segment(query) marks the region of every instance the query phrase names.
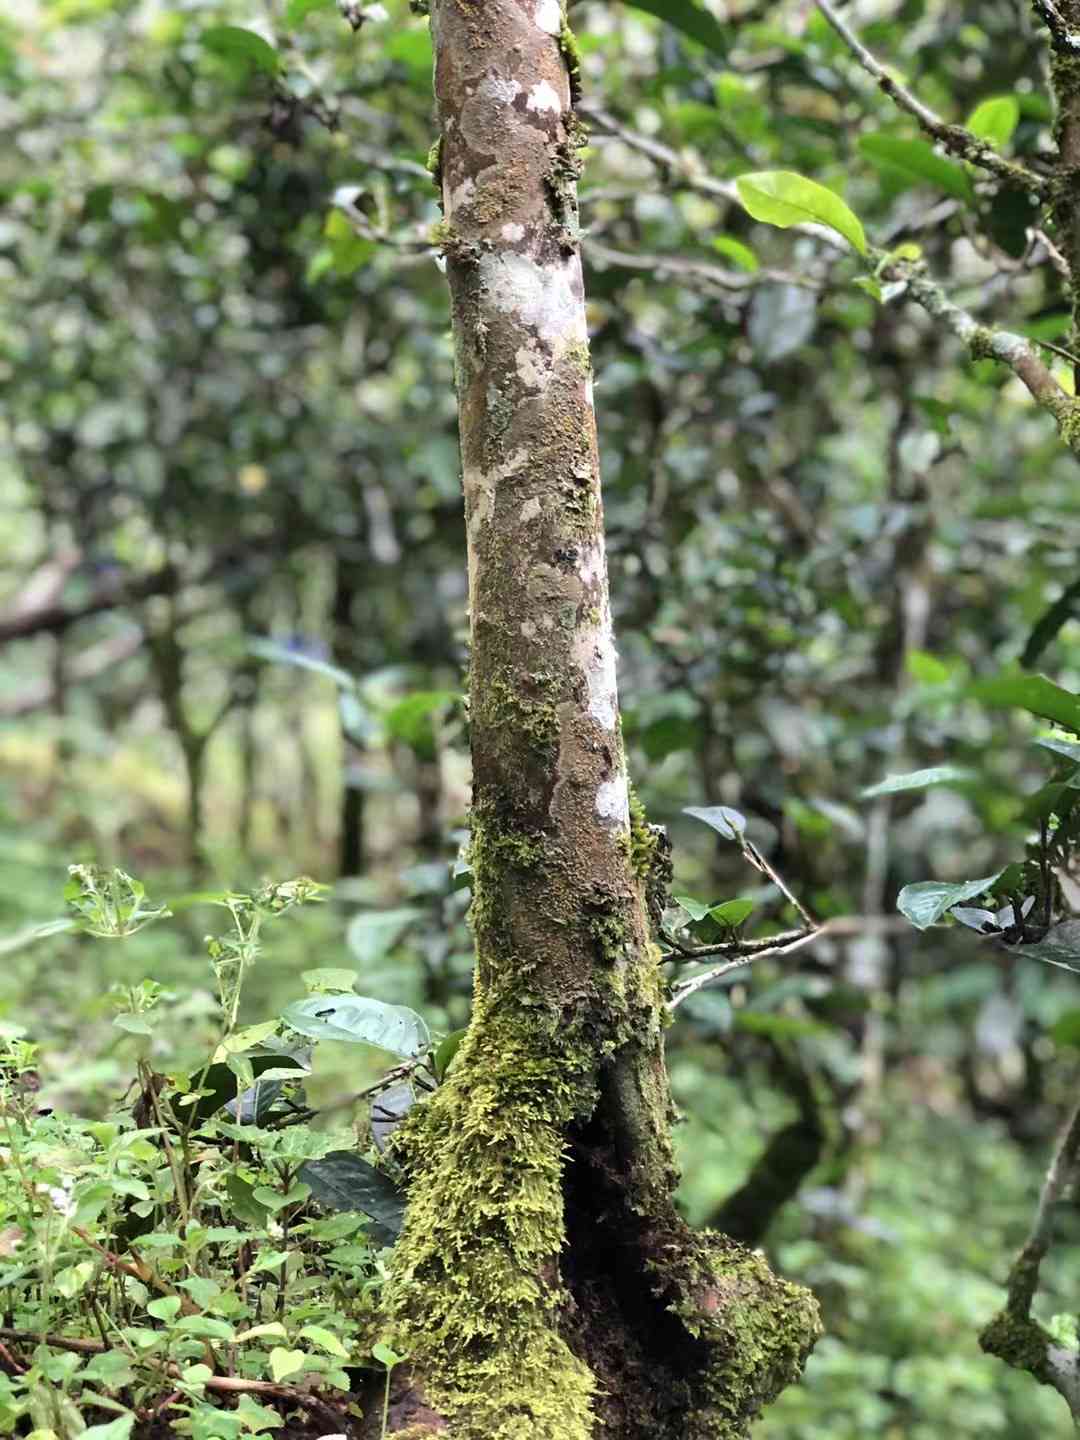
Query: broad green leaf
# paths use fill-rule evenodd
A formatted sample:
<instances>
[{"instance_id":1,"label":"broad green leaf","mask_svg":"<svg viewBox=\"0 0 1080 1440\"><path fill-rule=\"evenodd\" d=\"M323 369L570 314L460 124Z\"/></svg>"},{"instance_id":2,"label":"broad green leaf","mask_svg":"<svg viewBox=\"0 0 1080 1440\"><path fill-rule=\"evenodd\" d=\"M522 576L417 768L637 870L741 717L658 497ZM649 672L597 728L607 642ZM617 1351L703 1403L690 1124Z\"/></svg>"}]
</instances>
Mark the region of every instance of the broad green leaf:
<instances>
[{"instance_id":1,"label":"broad green leaf","mask_svg":"<svg viewBox=\"0 0 1080 1440\"><path fill-rule=\"evenodd\" d=\"M177 1096L171 1096L175 1108L186 1124L188 1115L194 1114L193 1124L198 1124L236 1099L240 1082L235 1072L225 1061L210 1065L202 1079L200 1089L205 1092L190 1107L177 1103ZM306 1073L309 1067L304 1054L264 1050L246 1057L255 1078L276 1070ZM197 1073L192 1080L197 1083L200 1077Z\"/></svg>"},{"instance_id":2,"label":"broad green leaf","mask_svg":"<svg viewBox=\"0 0 1080 1440\"><path fill-rule=\"evenodd\" d=\"M401 1230L405 1208L405 1194L387 1174L379 1170L360 1155L351 1151L334 1151L320 1159L307 1162L299 1168L299 1178L310 1187L313 1198L325 1208L344 1211L360 1211L378 1222L384 1236L394 1239Z\"/></svg>"},{"instance_id":3,"label":"broad green leaf","mask_svg":"<svg viewBox=\"0 0 1080 1440\"><path fill-rule=\"evenodd\" d=\"M433 1063L436 1076L441 1084L451 1064L456 1056L466 1033L466 1028L461 1028L450 1033L442 1040L434 1052Z\"/></svg>"},{"instance_id":4,"label":"broad green leaf","mask_svg":"<svg viewBox=\"0 0 1080 1440\"><path fill-rule=\"evenodd\" d=\"M278 1383L288 1376L300 1372L304 1369L307 1358L304 1352L296 1350L289 1350L282 1347L275 1347L270 1350L269 1361L270 1372L274 1382Z\"/></svg>"},{"instance_id":5,"label":"broad green leaf","mask_svg":"<svg viewBox=\"0 0 1080 1440\"><path fill-rule=\"evenodd\" d=\"M1057 737L1038 737L1033 743L1037 746L1055 753L1080 764L1080 744L1064 740Z\"/></svg>"},{"instance_id":6,"label":"broad green leaf","mask_svg":"<svg viewBox=\"0 0 1080 1440\"><path fill-rule=\"evenodd\" d=\"M81 1433L80 1440L129 1440L136 1417L131 1413L119 1416L111 1422L86 1428Z\"/></svg>"},{"instance_id":7,"label":"broad green leaf","mask_svg":"<svg viewBox=\"0 0 1080 1440\"><path fill-rule=\"evenodd\" d=\"M759 262L753 250L742 242L730 236L722 235L713 238L712 245L717 252L730 260L739 268L747 272L755 272L759 267Z\"/></svg>"},{"instance_id":8,"label":"broad green leaf","mask_svg":"<svg viewBox=\"0 0 1080 1440\"><path fill-rule=\"evenodd\" d=\"M992 707L1019 707L1032 714L1052 721L1076 734L1080 734L1080 698L1040 675L1031 675L1018 670L1004 673L990 679L976 682L969 687L968 695Z\"/></svg>"},{"instance_id":9,"label":"broad green leaf","mask_svg":"<svg viewBox=\"0 0 1080 1440\"><path fill-rule=\"evenodd\" d=\"M936 656L920 650L911 650L906 653L905 662L909 674L916 680L923 684L946 684L951 678L951 672L948 666ZM924 403L921 399L917 402L922 407ZM943 406L947 411L948 407Z\"/></svg>"},{"instance_id":10,"label":"broad green leaf","mask_svg":"<svg viewBox=\"0 0 1080 1440\"><path fill-rule=\"evenodd\" d=\"M371 1354L389 1370L407 1358L407 1356L398 1353L389 1346L382 1342L378 1342L372 1347Z\"/></svg>"},{"instance_id":11,"label":"broad green leaf","mask_svg":"<svg viewBox=\"0 0 1080 1440\"><path fill-rule=\"evenodd\" d=\"M365 966L382 959L398 942L410 926L426 914L422 909L415 907L402 907L390 910L367 911L357 914L350 923L346 932L346 942L354 957Z\"/></svg>"},{"instance_id":12,"label":"broad green leaf","mask_svg":"<svg viewBox=\"0 0 1080 1440\"><path fill-rule=\"evenodd\" d=\"M683 813L700 820L718 832L724 839L737 840L744 834L747 819L738 811L728 806L714 806L712 807L684 807Z\"/></svg>"},{"instance_id":13,"label":"broad green leaf","mask_svg":"<svg viewBox=\"0 0 1080 1440\"><path fill-rule=\"evenodd\" d=\"M348 1353L339 1336L324 1327L316 1325L306 1325L299 1332L300 1338L307 1339L328 1353L341 1358L348 1358Z\"/></svg>"},{"instance_id":14,"label":"broad green leaf","mask_svg":"<svg viewBox=\"0 0 1080 1440\"><path fill-rule=\"evenodd\" d=\"M966 128L973 134L1000 149L1006 145L1011 138L1019 119L1019 105L1017 99L1012 95L993 97L983 101L972 111L966 122Z\"/></svg>"},{"instance_id":15,"label":"broad green leaf","mask_svg":"<svg viewBox=\"0 0 1080 1440\"><path fill-rule=\"evenodd\" d=\"M912 183L930 183L959 199L970 201L974 198L973 186L967 173L962 167L938 154L929 143L921 139L908 138L882 133L862 135L858 142L861 151L873 164L899 174Z\"/></svg>"},{"instance_id":16,"label":"broad green leaf","mask_svg":"<svg viewBox=\"0 0 1080 1440\"><path fill-rule=\"evenodd\" d=\"M318 10L332 11L336 9L335 0L288 0L285 10L285 23L290 27L294 28L302 24L309 14Z\"/></svg>"},{"instance_id":17,"label":"broad green leaf","mask_svg":"<svg viewBox=\"0 0 1080 1440\"><path fill-rule=\"evenodd\" d=\"M727 29L707 10L695 0L627 0L633 7L654 15L713 52L726 57L729 46Z\"/></svg>"},{"instance_id":18,"label":"broad green leaf","mask_svg":"<svg viewBox=\"0 0 1080 1440\"><path fill-rule=\"evenodd\" d=\"M857 216L835 192L814 181L790 171L762 171L737 177L736 185L741 202L753 218L783 228L802 223L812 222L824 225L838 233L864 256L868 251L863 227Z\"/></svg>"},{"instance_id":19,"label":"broad green leaf","mask_svg":"<svg viewBox=\"0 0 1080 1440\"><path fill-rule=\"evenodd\" d=\"M176 1323L176 1330L203 1338L230 1342L234 1336L234 1327L226 1321L205 1315L188 1315L180 1318Z\"/></svg>"},{"instance_id":20,"label":"broad green leaf","mask_svg":"<svg viewBox=\"0 0 1080 1440\"><path fill-rule=\"evenodd\" d=\"M903 774L889 776L861 792L862 798L868 799L891 794L925 789L940 785L967 784L977 779L976 773L968 768L952 765L941 765Z\"/></svg>"},{"instance_id":21,"label":"broad green leaf","mask_svg":"<svg viewBox=\"0 0 1080 1440\"><path fill-rule=\"evenodd\" d=\"M723 925L731 927L736 927L744 922L755 908L755 902L748 899L737 898L722 903L711 908L708 912L711 918Z\"/></svg>"},{"instance_id":22,"label":"broad green leaf","mask_svg":"<svg viewBox=\"0 0 1080 1440\"><path fill-rule=\"evenodd\" d=\"M951 883L931 881L914 883L904 887L897 898L897 908L917 929L926 929L937 922L952 906L959 905L984 893L996 883L1003 872L999 871L993 875L979 880Z\"/></svg>"},{"instance_id":23,"label":"broad green leaf","mask_svg":"<svg viewBox=\"0 0 1080 1440\"><path fill-rule=\"evenodd\" d=\"M307 989L313 993L343 993L352 992L356 981L359 977L357 971L345 968L325 967L302 972L301 976Z\"/></svg>"},{"instance_id":24,"label":"broad green leaf","mask_svg":"<svg viewBox=\"0 0 1080 1440\"><path fill-rule=\"evenodd\" d=\"M284 1022L298 1032L316 1040L329 1040L368 1044L391 1052L404 1058L413 1058L430 1048L430 1034L423 1018L407 1007L388 1004L368 997L350 996L313 996L290 1005L283 1013Z\"/></svg>"},{"instance_id":25,"label":"broad green leaf","mask_svg":"<svg viewBox=\"0 0 1080 1440\"><path fill-rule=\"evenodd\" d=\"M280 69L280 59L276 50L264 39L254 31L239 26L221 25L210 27L203 31L200 38L203 45L206 49L228 61L260 70L272 76Z\"/></svg>"},{"instance_id":26,"label":"broad green leaf","mask_svg":"<svg viewBox=\"0 0 1080 1440\"><path fill-rule=\"evenodd\" d=\"M692 897L681 895L672 895L672 901L682 907L693 921L699 921L703 919L709 914L710 906L707 902L703 902Z\"/></svg>"},{"instance_id":27,"label":"broad green leaf","mask_svg":"<svg viewBox=\"0 0 1080 1440\"><path fill-rule=\"evenodd\" d=\"M1035 959L1080 974L1080 920L1072 919L1061 922L1050 929L1042 941L1019 947L1016 953L1021 957Z\"/></svg>"}]
</instances>

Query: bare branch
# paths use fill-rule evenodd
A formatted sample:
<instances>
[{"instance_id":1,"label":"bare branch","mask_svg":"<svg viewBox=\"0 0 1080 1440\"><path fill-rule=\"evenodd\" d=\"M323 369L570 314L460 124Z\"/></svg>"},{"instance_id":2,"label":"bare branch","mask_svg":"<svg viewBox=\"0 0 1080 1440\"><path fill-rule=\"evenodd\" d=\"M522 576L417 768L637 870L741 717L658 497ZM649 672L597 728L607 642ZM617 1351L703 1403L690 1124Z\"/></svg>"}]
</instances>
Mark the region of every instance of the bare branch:
<instances>
[{"instance_id":1,"label":"bare branch","mask_svg":"<svg viewBox=\"0 0 1080 1440\"><path fill-rule=\"evenodd\" d=\"M712 969L680 982L673 987L668 1009L673 1010L695 993L715 983L725 976L762 958L793 953L820 938L822 930L817 929L804 933L792 942L765 948L741 956Z\"/></svg>"},{"instance_id":2,"label":"bare branch","mask_svg":"<svg viewBox=\"0 0 1080 1440\"><path fill-rule=\"evenodd\" d=\"M948 123L897 81L857 37L828 0L815 0L817 8L852 53L860 65L876 82L879 87L901 109L912 116L926 133L950 152L976 165L1004 181L1042 196L1047 190L1047 181L1024 166L1004 158L989 144L962 126Z\"/></svg>"},{"instance_id":3,"label":"bare branch","mask_svg":"<svg viewBox=\"0 0 1080 1440\"><path fill-rule=\"evenodd\" d=\"M637 269L690 281L699 281L725 290L744 291L764 283L778 283L820 290L820 285L804 274L767 270L748 272L731 271L707 261L685 256L626 252L607 247L586 232L584 250L588 259L629 269Z\"/></svg>"}]
</instances>

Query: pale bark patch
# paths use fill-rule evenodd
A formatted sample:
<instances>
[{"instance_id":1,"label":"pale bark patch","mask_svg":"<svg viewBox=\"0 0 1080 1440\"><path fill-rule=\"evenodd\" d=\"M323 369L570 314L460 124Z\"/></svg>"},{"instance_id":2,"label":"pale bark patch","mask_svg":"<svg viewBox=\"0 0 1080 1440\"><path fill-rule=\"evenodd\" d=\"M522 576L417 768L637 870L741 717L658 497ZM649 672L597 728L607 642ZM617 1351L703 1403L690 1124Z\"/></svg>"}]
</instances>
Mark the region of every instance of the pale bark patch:
<instances>
[{"instance_id":1,"label":"pale bark patch","mask_svg":"<svg viewBox=\"0 0 1080 1440\"><path fill-rule=\"evenodd\" d=\"M563 21L562 9L559 0L538 0L534 13L535 23L541 30L550 35L557 35L561 32Z\"/></svg>"},{"instance_id":2,"label":"pale bark patch","mask_svg":"<svg viewBox=\"0 0 1080 1440\"><path fill-rule=\"evenodd\" d=\"M549 111L560 114L563 107L561 99L557 91L546 80L542 80L530 90L526 105L526 110L540 112Z\"/></svg>"},{"instance_id":3,"label":"pale bark patch","mask_svg":"<svg viewBox=\"0 0 1080 1440\"><path fill-rule=\"evenodd\" d=\"M501 230L501 238L506 241L514 244L524 238L525 232L525 226L516 222L509 222L504 224Z\"/></svg>"},{"instance_id":4,"label":"pale bark patch","mask_svg":"<svg viewBox=\"0 0 1080 1440\"><path fill-rule=\"evenodd\" d=\"M620 773L599 785L596 796L596 810L599 817L606 822L613 822L628 829L629 823L628 789L625 775Z\"/></svg>"},{"instance_id":5,"label":"pale bark patch","mask_svg":"<svg viewBox=\"0 0 1080 1440\"><path fill-rule=\"evenodd\" d=\"M518 322L535 330L539 338L550 344L560 339L570 344L576 339L584 340L586 335L580 287L580 264L574 256L541 264L515 251L481 256L479 263L482 284L493 307L504 314L515 317Z\"/></svg>"}]
</instances>

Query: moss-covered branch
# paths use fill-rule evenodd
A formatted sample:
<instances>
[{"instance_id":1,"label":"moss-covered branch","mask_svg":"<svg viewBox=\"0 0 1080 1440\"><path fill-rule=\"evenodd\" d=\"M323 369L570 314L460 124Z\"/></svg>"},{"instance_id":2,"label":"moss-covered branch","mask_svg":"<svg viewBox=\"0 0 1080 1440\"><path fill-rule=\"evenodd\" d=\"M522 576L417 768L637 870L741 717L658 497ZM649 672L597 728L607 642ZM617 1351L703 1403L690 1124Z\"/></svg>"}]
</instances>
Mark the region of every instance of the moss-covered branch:
<instances>
[{"instance_id":1,"label":"moss-covered branch","mask_svg":"<svg viewBox=\"0 0 1080 1440\"><path fill-rule=\"evenodd\" d=\"M1075 1421L1080 1424L1080 1350L1060 1344L1030 1313L1038 1285L1041 1266L1052 1244L1054 1212L1065 1190L1080 1169L1080 1101L1065 1126L1046 1175L1028 1239L1009 1272L1005 1308L984 1328L979 1341L984 1350L1061 1393Z\"/></svg>"}]
</instances>

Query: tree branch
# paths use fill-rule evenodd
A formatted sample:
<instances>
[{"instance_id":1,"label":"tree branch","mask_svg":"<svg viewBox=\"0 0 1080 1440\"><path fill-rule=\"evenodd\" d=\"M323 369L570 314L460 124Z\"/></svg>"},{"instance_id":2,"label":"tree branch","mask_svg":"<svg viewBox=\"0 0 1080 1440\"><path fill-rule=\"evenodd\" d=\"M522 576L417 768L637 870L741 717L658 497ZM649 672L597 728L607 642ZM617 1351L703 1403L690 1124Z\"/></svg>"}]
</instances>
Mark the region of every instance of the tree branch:
<instances>
[{"instance_id":1,"label":"tree branch","mask_svg":"<svg viewBox=\"0 0 1080 1440\"><path fill-rule=\"evenodd\" d=\"M1048 188L1046 180L1024 166L1004 158L989 144L961 126L948 123L891 76L887 70L863 44L827 0L815 0L818 9L864 69L875 81L880 89L901 109L912 116L924 131L947 150L994 175L1000 180L1043 196Z\"/></svg>"},{"instance_id":2,"label":"tree branch","mask_svg":"<svg viewBox=\"0 0 1080 1440\"><path fill-rule=\"evenodd\" d=\"M949 300L942 289L927 277L920 262L889 261L887 257L878 257L882 262L882 278L904 284L908 293L932 318L940 322L966 346L973 359L994 359L1008 366L1027 389L1039 406L1053 415L1065 444L1080 457L1080 402L1064 390L1046 366L1033 343L1014 333L979 324L972 315Z\"/></svg>"},{"instance_id":3,"label":"tree branch","mask_svg":"<svg viewBox=\"0 0 1080 1440\"><path fill-rule=\"evenodd\" d=\"M1053 48L1068 54L1080 54L1080 33L1070 29L1053 0L1032 0L1033 9L1049 31Z\"/></svg>"},{"instance_id":4,"label":"tree branch","mask_svg":"<svg viewBox=\"0 0 1080 1440\"><path fill-rule=\"evenodd\" d=\"M982 1349L1058 1391L1066 1402L1075 1422L1080 1423L1080 1351L1059 1344L1031 1314L1031 1307L1038 1285L1041 1264L1052 1244L1054 1211L1070 1181L1075 1178L1080 1167L1080 1101L1075 1106L1062 1133L1042 1187L1028 1239L1008 1273L1006 1306L986 1327L979 1338Z\"/></svg>"}]
</instances>

